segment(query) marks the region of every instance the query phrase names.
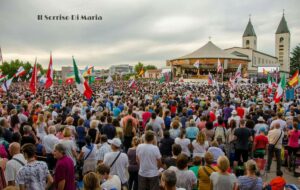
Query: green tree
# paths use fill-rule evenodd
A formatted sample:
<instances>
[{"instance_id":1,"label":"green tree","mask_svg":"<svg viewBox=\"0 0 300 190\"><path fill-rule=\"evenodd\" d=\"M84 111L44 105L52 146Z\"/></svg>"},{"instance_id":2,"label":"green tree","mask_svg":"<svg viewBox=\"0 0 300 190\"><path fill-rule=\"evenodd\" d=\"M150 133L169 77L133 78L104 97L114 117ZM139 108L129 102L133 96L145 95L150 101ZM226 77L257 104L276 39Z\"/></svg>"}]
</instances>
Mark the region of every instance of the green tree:
<instances>
[{"instance_id":1,"label":"green tree","mask_svg":"<svg viewBox=\"0 0 300 190\"><path fill-rule=\"evenodd\" d=\"M17 71L20 66L24 66L23 67L26 72L26 74L21 78L24 80L32 67L33 67L34 63L26 62L25 64L24 62L17 59L9 62L5 61L1 66L0 64L0 68L1 70L3 75L8 75L8 77L12 77ZM42 64L37 63L37 66L40 70L43 75L45 72L45 71L41 65Z\"/></svg>"},{"instance_id":2,"label":"green tree","mask_svg":"<svg viewBox=\"0 0 300 190\"><path fill-rule=\"evenodd\" d=\"M153 65L148 65L144 67L145 71L148 70L158 69L157 68L157 67Z\"/></svg>"},{"instance_id":3,"label":"green tree","mask_svg":"<svg viewBox=\"0 0 300 190\"><path fill-rule=\"evenodd\" d=\"M300 70L300 44L296 46L291 53L290 64L290 74L293 74L296 70Z\"/></svg>"},{"instance_id":4,"label":"green tree","mask_svg":"<svg viewBox=\"0 0 300 190\"><path fill-rule=\"evenodd\" d=\"M136 73L139 73L140 71L144 66L144 64L140 62L136 65L135 65L134 69Z\"/></svg>"}]
</instances>

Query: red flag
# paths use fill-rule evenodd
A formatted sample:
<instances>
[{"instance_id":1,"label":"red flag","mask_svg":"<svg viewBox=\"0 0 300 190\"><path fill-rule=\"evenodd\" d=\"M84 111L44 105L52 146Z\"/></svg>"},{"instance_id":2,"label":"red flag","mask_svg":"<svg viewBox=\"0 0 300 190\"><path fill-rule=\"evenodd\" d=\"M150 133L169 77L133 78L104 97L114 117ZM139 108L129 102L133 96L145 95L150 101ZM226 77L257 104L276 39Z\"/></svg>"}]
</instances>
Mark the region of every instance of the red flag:
<instances>
[{"instance_id":1,"label":"red flag","mask_svg":"<svg viewBox=\"0 0 300 190\"><path fill-rule=\"evenodd\" d=\"M93 92L91 88L89 86L87 81L85 79L84 83L85 91L84 92L84 96L88 99L90 99L92 96Z\"/></svg>"},{"instance_id":2,"label":"red flag","mask_svg":"<svg viewBox=\"0 0 300 190\"><path fill-rule=\"evenodd\" d=\"M35 94L36 92L37 77L37 70L36 61L35 59L35 63L32 74L29 87L31 92Z\"/></svg>"},{"instance_id":3,"label":"red flag","mask_svg":"<svg viewBox=\"0 0 300 190\"><path fill-rule=\"evenodd\" d=\"M50 60L47 73L46 78L47 78L45 84L45 88L50 88L52 86L53 82L53 74L52 59L52 54L50 54Z\"/></svg>"}]
</instances>

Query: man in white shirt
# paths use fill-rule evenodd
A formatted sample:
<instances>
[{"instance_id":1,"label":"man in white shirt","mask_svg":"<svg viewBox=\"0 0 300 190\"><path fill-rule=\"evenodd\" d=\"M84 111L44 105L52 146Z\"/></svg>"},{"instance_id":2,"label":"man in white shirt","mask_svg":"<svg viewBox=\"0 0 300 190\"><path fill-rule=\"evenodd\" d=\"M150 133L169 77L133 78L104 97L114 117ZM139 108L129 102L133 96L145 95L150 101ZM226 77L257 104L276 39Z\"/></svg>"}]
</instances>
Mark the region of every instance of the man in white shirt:
<instances>
[{"instance_id":1,"label":"man in white shirt","mask_svg":"<svg viewBox=\"0 0 300 190\"><path fill-rule=\"evenodd\" d=\"M270 130L268 134L269 145L268 150L267 166L266 171L269 172L271 166L274 153L275 153L276 158L277 162L277 171L280 171L281 169L281 156L282 142L284 135L284 133L282 129L281 130L280 122L279 124L278 122L274 124L274 129Z\"/></svg>"},{"instance_id":2,"label":"man in white shirt","mask_svg":"<svg viewBox=\"0 0 300 190\"><path fill-rule=\"evenodd\" d=\"M136 152L137 158L137 160L140 166L139 171L138 181L139 181L138 185L138 189L149 190L155 190L159 189L159 173L158 168L160 168L161 164L161 155L159 150L157 146L153 145L153 144L155 140L155 134L151 131L147 131L145 134L145 144L142 144L138 145Z\"/></svg>"},{"instance_id":3,"label":"man in white shirt","mask_svg":"<svg viewBox=\"0 0 300 190\"><path fill-rule=\"evenodd\" d=\"M7 181L8 185L12 185L13 186L17 185L15 182L16 177L17 173L21 167L25 165L27 162L24 157L23 154L20 153L20 144L15 142L13 143L11 143L9 147L9 152L12 157L12 159L7 162L5 172L5 177Z\"/></svg>"},{"instance_id":4,"label":"man in white shirt","mask_svg":"<svg viewBox=\"0 0 300 190\"><path fill-rule=\"evenodd\" d=\"M49 170L53 170L55 166L56 162L54 158L52 153L54 149L54 146L59 143L59 139L55 136L56 131L56 127L54 126L50 126L48 130L48 135L45 135L42 141L46 154L48 167Z\"/></svg>"},{"instance_id":5,"label":"man in white shirt","mask_svg":"<svg viewBox=\"0 0 300 190\"><path fill-rule=\"evenodd\" d=\"M99 164L97 168L97 173L99 174L101 182L101 188L104 189L111 190L109 189L121 190L121 183L120 178L116 175L110 175L110 169L107 165L103 164Z\"/></svg>"},{"instance_id":6,"label":"man in white shirt","mask_svg":"<svg viewBox=\"0 0 300 190\"><path fill-rule=\"evenodd\" d=\"M111 140L109 140L109 142L111 145L112 152L109 152L104 155L104 159L103 163L109 167L110 167L110 175L116 175L120 178L122 185L123 186L127 187L128 178L126 174L128 169L129 163L127 154L121 152L120 149L120 148L122 144L120 139L119 138L115 138Z\"/></svg>"},{"instance_id":7,"label":"man in white shirt","mask_svg":"<svg viewBox=\"0 0 300 190\"><path fill-rule=\"evenodd\" d=\"M107 142L107 136L105 135L101 135L100 139L100 143L101 143L98 148L97 153L98 164L103 162L105 154L109 152L111 152L111 147Z\"/></svg>"},{"instance_id":8,"label":"man in white shirt","mask_svg":"<svg viewBox=\"0 0 300 190\"><path fill-rule=\"evenodd\" d=\"M285 130L287 126L287 125L286 121L282 120L282 113L278 112L277 115L277 119L276 119L271 122L270 129L272 129L276 126L273 124L278 123L280 124L280 128L281 130Z\"/></svg>"}]
</instances>

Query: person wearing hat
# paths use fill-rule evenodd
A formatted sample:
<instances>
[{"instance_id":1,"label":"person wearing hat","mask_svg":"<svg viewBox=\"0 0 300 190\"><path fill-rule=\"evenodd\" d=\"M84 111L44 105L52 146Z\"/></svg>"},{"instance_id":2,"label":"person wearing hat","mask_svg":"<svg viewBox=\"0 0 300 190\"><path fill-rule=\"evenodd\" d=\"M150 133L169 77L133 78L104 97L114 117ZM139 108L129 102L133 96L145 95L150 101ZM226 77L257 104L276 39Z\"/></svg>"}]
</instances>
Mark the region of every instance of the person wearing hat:
<instances>
[{"instance_id":1,"label":"person wearing hat","mask_svg":"<svg viewBox=\"0 0 300 190\"><path fill-rule=\"evenodd\" d=\"M266 125L265 122L265 121L263 117L262 116L258 116L260 117L256 120L259 122L255 125L254 129L256 133L257 136L260 132L260 128L261 130L263 127L264 131L267 131L268 127L267 123Z\"/></svg>"},{"instance_id":2,"label":"person wearing hat","mask_svg":"<svg viewBox=\"0 0 300 190\"><path fill-rule=\"evenodd\" d=\"M259 134L255 136L254 141L252 148L252 150L254 158L264 158L264 156L266 153L268 145L268 139L265 134L266 133L266 129L262 127L262 128L259 129Z\"/></svg>"},{"instance_id":3,"label":"person wearing hat","mask_svg":"<svg viewBox=\"0 0 300 190\"><path fill-rule=\"evenodd\" d=\"M231 113L231 116L228 120L228 125L229 125L231 120L235 120L236 122L236 126L239 127L240 121L241 120L240 116L237 115L237 111L235 110L234 109Z\"/></svg>"},{"instance_id":4,"label":"person wearing hat","mask_svg":"<svg viewBox=\"0 0 300 190\"><path fill-rule=\"evenodd\" d=\"M110 175L115 175L119 176L122 184L122 187L127 187L128 177L127 175L128 171L129 161L128 163L128 158L127 154L121 152L120 148L122 144L121 140L118 138L112 138L114 139L107 141L111 144L111 148L112 152L109 152L104 155L104 159L103 163L108 166L110 167Z\"/></svg>"}]
</instances>

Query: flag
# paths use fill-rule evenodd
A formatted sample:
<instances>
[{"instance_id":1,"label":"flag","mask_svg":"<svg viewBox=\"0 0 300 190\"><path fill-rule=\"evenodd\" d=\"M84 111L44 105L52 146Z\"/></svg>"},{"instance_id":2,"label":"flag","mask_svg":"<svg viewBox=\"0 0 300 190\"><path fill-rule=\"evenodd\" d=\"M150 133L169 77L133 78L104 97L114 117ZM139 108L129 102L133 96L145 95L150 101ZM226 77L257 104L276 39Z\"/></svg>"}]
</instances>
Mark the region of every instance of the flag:
<instances>
[{"instance_id":1,"label":"flag","mask_svg":"<svg viewBox=\"0 0 300 190\"><path fill-rule=\"evenodd\" d=\"M274 102L277 103L280 101L284 93L284 90L286 86L286 81L285 74L283 74L283 77L282 75L281 79L280 83L279 83L276 91L274 97Z\"/></svg>"},{"instance_id":2,"label":"flag","mask_svg":"<svg viewBox=\"0 0 300 190\"><path fill-rule=\"evenodd\" d=\"M241 64L240 64L235 74L234 79L240 78L241 76Z\"/></svg>"},{"instance_id":3,"label":"flag","mask_svg":"<svg viewBox=\"0 0 300 190\"><path fill-rule=\"evenodd\" d=\"M1 75L0 78L0 82L4 81L8 79L8 76L6 75Z\"/></svg>"},{"instance_id":4,"label":"flag","mask_svg":"<svg viewBox=\"0 0 300 190\"><path fill-rule=\"evenodd\" d=\"M220 60L218 58L218 62L217 71L219 73L223 72L223 70Z\"/></svg>"},{"instance_id":5,"label":"flag","mask_svg":"<svg viewBox=\"0 0 300 190\"><path fill-rule=\"evenodd\" d=\"M230 88L232 90L236 88L236 85L234 77L230 77L228 84L228 85Z\"/></svg>"},{"instance_id":6,"label":"flag","mask_svg":"<svg viewBox=\"0 0 300 190\"><path fill-rule=\"evenodd\" d=\"M144 68L142 68L139 72L138 76L140 77L145 73Z\"/></svg>"},{"instance_id":7,"label":"flag","mask_svg":"<svg viewBox=\"0 0 300 190\"><path fill-rule=\"evenodd\" d=\"M273 88L272 84L271 77L269 73L268 76L268 94L270 95L272 92L272 86Z\"/></svg>"},{"instance_id":8,"label":"flag","mask_svg":"<svg viewBox=\"0 0 300 190\"><path fill-rule=\"evenodd\" d=\"M106 83L109 83L113 81L112 76L111 78L110 74L106 80Z\"/></svg>"},{"instance_id":9,"label":"flag","mask_svg":"<svg viewBox=\"0 0 300 190\"><path fill-rule=\"evenodd\" d=\"M31 79L30 81L30 85L29 87L31 92L35 94L36 92L37 77L37 63L36 65L37 58L35 61L34 67L32 73Z\"/></svg>"},{"instance_id":10,"label":"flag","mask_svg":"<svg viewBox=\"0 0 300 190\"><path fill-rule=\"evenodd\" d=\"M65 80L66 84L70 84L74 83L74 78L68 78Z\"/></svg>"},{"instance_id":11,"label":"flag","mask_svg":"<svg viewBox=\"0 0 300 190\"><path fill-rule=\"evenodd\" d=\"M44 85L46 85L47 79L43 74L39 79L39 83L40 83Z\"/></svg>"},{"instance_id":12,"label":"flag","mask_svg":"<svg viewBox=\"0 0 300 190\"><path fill-rule=\"evenodd\" d=\"M46 77L42 77L45 78L45 87L46 89L51 87L53 83L53 73L52 58L52 53L50 53L50 59L48 68L47 72Z\"/></svg>"},{"instance_id":13,"label":"flag","mask_svg":"<svg viewBox=\"0 0 300 190\"><path fill-rule=\"evenodd\" d=\"M263 67L263 75L268 75L268 71L266 71Z\"/></svg>"},{"instance_id":14,"label":"flag","mask_svg":"<svg viewBox=\"0 0 300 190\"><path fill-rule=\"evenodd\" d=\"M198 59L194 64L193 66L197 68L198 69L199 69L200 63Z\"/></svg>"},{"instance_id":15,"label":"flag","mask_svg":"<svg viewBox=\"0 0 300 190\"><path fill-rule=\"evenodd\" d=\"M274 79L272 78L271 77L272 83L272 87L277 88L278 86L278 85Z\"/></svg>"},{"instance_id":16,"label":"flag","mask_svg":"<svg viewBox=\"0 0 300 190\"><path fill-rule=\"evenodd\" d=\"M22 67L24 66L20 66L18 69L16 74L14 74L14 78L15 77L23 76L26 72L24 68Z\"/></svg>"},{"instance_id":17,"label":"flag","mask_svg":"<svg viewBox=\"0 0 300 190\"><path fill-rule=\"evenodd\" d=\"M89 86L87 81L85 80L84 79L81 75L80 71L79 71L74 58L73 56L73 65L74 69L75 81L77 88L81 93L82 94L88 99L90 99L91 98L93 93L90 87Z\"/></svg>"},{"instance_id":18,"label":"flag","mask_svg":"<svg viewBox=\"0 0 300 190\"><path fill-rule=\"evenodd\" d=\"M213 78L210 72L209 71L208 79L208 83L209 85L213 85L214 81L213 83Z\"/></svg>"},{"instance_id":19,"label":"flag","mask_svg":"<svg viewBox=\"0 0 300 190\"><path fill-rule=\"evenodd\" d=\"M28 79L29 78L31 73L32 73L32 68L30 68L30 69L27 75L26 74L26 79Z\"/></svg>"},{"instance_id":20,"label":"flag","mask_svg":"<svg viewBox=\"0 0 300 190\"><path fill-rule=\"evenodd\" d=\"M137 82L133 79L129 84L129 88L133 88L131 89L137 88L136 83Z\"/></svg>"},{"instance_id":21,"label":"flag","mask_svg":"<svg viewBox=\"0 0 300 190\"><path fill-rule=\"evenodd\" d=\"M162 73L162 75L159 81L159 83L162 83L166 81L164 73Z\"/></svg>"},{"instance_id":22,"label":"flag","mask_svg":"<svg viewBox=\"0 0 300 190\"><path fill-rule=\"evenodd\" d=\"M297 85L298 83L299 70L297 70L290 79L288 83L291 87L293 87Z\"/></svg>"},{"instance_id":23,"label":"flag","mask_svg":"<svg viewBox=\"0 0 300 190\"><path fill-rule=\"evenodd\" d=\"M0 61L4 62L3 61L2 52L1 50L1 46L0 49Z\"/></svg>"},{"instance_id":24,"label":"flag","mask_svg":"<svg viewBox=\"0 0 300 190\"><path fill-rule=\"evenodd\" d=\"M9 79L4 81L4 82L1 86L3 90L3 91L7 92L8 91L14 77L13 77Z\"/></svg>"},{"instance_id":25,"label":"flag","mask_svg":"<svg viewBox=\"0 0 300 190\"><path fill-rule=\"evenodd\" d=\"M91 67L86 66L86 67L83 72L83 77L85 77L90 76L93 72L93 66Z\"/></svg>"}]
</instances>

